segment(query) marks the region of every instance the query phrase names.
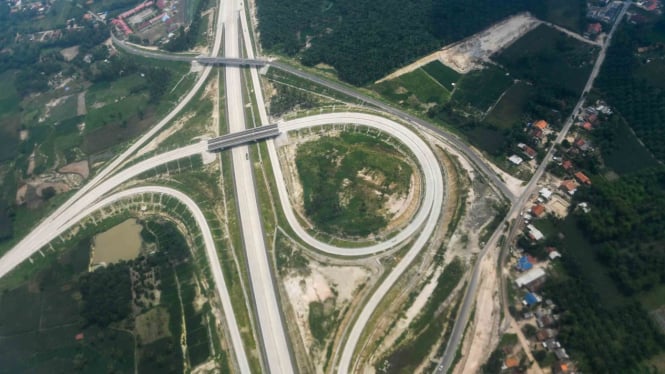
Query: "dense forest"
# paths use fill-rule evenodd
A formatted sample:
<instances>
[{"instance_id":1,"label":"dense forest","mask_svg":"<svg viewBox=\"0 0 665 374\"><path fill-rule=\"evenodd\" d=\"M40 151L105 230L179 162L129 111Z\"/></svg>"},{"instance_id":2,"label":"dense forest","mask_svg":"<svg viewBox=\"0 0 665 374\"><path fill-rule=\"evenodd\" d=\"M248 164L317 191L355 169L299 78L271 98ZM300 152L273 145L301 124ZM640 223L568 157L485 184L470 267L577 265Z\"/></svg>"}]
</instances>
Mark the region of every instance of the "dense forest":
<instances>
[{"instance_id":1,"label":"dense forest","mask_svg":"<svg viewBox=\"0 0 665 374\"><path fill-rule=\"evenodd\" d=\"M646 290L665 282L665 206L665 168L661 167L627 176L612 182L599 180L590 188L580 190L575 196L578 201L588 201L594 208L591 212L582 216L582 228L593 242L598 244L600 248L598 255L607 266L618 287L627 295Z\"/></svg>"},{"instance_id":2,"label":"dense forest","mask_svg":"<svg viewBox=\"0 0 665 374\"><path fill-rule=\"evenodd\" d=\"M530 11L538 16L547 16L547 1L537 0L515 0L507 1L479 0L472 2L465 0L418 0L406 2L393 0L378 1L364 0L301 0L297 1L257 0L260 36L263 47L270 51L300 57L305 65L324 63L334 66L341 79L353 84L362 85L373 81L385 75L390 71L440 47L478 32L503 18L521 11ZM576 0L570 0L576 3L584 4Z\"/></svg>"},{"instance_id":3,"label":"dense forest","mask_svg":"<svg viewBox=\"0 0 665 374\"><path fill-rule=\"evenodd\" d=\"M111 323L122 320L129 316L131 309L130 305L132 297L130 276L128 264L123 262L102 267L93 272L84 274L79 281L80 289L83 300L83 306L81 314L89 324L95 324L101 327L105 327Z\"/></svg>"},{"instance_id":4,"label":"dense forest","mask_svg":"<svg viewBox=\"0 0 665 374\"><path fill-rule=\"evenodd\" d=\"M558 338L578 363L582 372L605 373L614 373L629 372L635 369L645 360L665 349L665 338L652 323L647 314L637 303L610 308L601 304L583 276L584 272L574 261L571 256L564 256L562 260L570 277L564 277L552 279L546 283L545 293L557 303L561 315Z\"/></svg>"},{"instance_id":5,"label":"dense forest","mask_svg":"<svg viewBox=\"0 0 665 374\"><path fill-rule=\"evenodd\" d=\"M616 33L612 45L608 48L606 60L597 80L597 86L603 93L609 104L617 109L624 116L631 127L649 150L660 160L665 160L665 127L662 122L665 117L665 92L662 87L665 76L658 74L639 74L640 70L647 68L647 62L658 63L645 56L636 55L637 48L652 45L662 54L663 45L653 40L665 38L665 19L661 18L656 24L638 25L626 25Z\"/></svg>"}]
</instances>

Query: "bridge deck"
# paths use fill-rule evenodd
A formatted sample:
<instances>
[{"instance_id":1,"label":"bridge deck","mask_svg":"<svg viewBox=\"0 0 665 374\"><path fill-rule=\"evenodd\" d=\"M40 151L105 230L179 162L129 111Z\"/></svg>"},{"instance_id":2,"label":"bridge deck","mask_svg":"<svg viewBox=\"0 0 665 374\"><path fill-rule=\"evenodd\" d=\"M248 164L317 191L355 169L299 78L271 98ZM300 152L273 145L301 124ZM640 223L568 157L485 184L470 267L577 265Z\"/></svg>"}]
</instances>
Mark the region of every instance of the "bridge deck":
<instances>
[{"instance_id":1,"label":"bridge deck","mask_svg":"<svg viewBox=\"0 0 665 374\"><path fill-rule=\"evenodd\" d=\"M255 59L230 58L222 57L199 56L195 60L201 64L212 65L226 65L249 66L263 66L269 63L267 60Z\"/></svg>"},{"instance_id":2,"label":"bridge deck","mask_svg":"<svg viewBox=\"0 0 665 374\"><path fill-rule=\"evenodd\" d=\"M236 146L248 143L253 141L257 141L278 136L280 132L277 124L262 126L246 130L225 135L208 140L208 151L210 152L227 149Z\"/></svg>"}]
</instances>

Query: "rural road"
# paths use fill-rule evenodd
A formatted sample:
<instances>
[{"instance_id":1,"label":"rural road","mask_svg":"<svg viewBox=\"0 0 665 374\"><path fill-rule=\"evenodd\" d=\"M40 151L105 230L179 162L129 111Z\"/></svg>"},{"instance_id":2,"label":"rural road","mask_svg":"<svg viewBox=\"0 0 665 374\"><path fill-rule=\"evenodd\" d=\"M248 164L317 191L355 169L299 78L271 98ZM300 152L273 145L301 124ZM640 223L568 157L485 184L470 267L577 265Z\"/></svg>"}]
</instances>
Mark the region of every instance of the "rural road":
<instances>
[{"instance_id":1,"label":"rural road","mask_svg":"<svg viewBox=\"0 0 665 374\"><path fill-rule=\"evenodd\" d=\"M505 223L517 217L519 213L524 207L529 197L533 193L549 162L555 149L555 145L561 143L567 134L574 121L574 118L584 103L587 92L591 89L604 61L607 49L611 42L612 37L631 3L626 1L600 51L582 94L553 144L522 193L513 204L508 214L498 227L484 248L476 261L470 283L465 293L462 306L455 322L451 336L447 343L444 353L437 368L437 373L446 373L452 365L460 343L474 303L480 274L480 267L481 261L487 251L494 247L498 238L505 228Z\"/></svg>"}]
</instances>

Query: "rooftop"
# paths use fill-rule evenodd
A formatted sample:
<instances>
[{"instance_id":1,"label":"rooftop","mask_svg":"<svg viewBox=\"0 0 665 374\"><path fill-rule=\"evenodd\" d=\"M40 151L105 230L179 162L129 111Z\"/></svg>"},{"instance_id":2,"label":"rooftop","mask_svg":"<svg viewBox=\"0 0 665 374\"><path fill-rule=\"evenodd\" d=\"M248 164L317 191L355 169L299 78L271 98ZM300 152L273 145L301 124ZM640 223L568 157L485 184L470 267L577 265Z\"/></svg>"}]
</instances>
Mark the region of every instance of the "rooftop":
<instances>
[{"instance_id":1,"label":"rooftop","mask_svg":"<svg viewBox=\"0 0 665 374\"><path fill-rule=\"evenodd\" d=\"M545 271L541 268L534 268L519 277L515 280L517 286L522 287L527 285L545 276Z\"/></svg>"},{"instance_id":2,"label":"rooftop","mask_svg":"<svg viewBox=\"0 0 665 374\"><path fill-rule=\"evenodd\" d=\"M574 174L574 175L577 180L581 183L589 185L591 185L591 180L582 172L580 171Z\"/></svg>"},{"instance_id":3,"label":"rooftop","mask_svg":"<svg viewBox=\"0 0 665 374\"><path fill-rule=\"evenodd\" d=\"M537 128L541 130L543 130L548 127L548 123L544 120L537 120L533 125L533 127Z\"/></svg>"}]
</instances>

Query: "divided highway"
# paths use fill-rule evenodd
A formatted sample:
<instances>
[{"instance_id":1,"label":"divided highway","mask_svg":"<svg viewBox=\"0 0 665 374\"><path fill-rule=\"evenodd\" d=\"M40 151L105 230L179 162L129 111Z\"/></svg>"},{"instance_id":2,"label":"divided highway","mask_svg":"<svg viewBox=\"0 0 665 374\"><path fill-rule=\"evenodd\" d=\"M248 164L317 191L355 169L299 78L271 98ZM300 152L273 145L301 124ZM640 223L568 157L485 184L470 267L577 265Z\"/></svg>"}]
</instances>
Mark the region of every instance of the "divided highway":
<instances>
[{"instance_id":1,"label":"divided highway","mask_svg":"<svg viewBox=\"0 0 665 374\"><path fill-rule=\"evenodd\" d=\"M268 256L255 186L252 163L248 156L249 148L245 145L231 149L234 179L240 223L253 297L256 311L264 361L268 371L272 373L293 373L294 368L280 308L274 286L274 280ZM241 71L239 66L226 66L224 70L227 102L227 122L230 132L234 133L246 130L245 113L242 88ZM244 14L239 0L230 0L222 3L222 7L226 8L224 53L227 58L240 58L238 13Z\"/></svg>"}]
</instances>

